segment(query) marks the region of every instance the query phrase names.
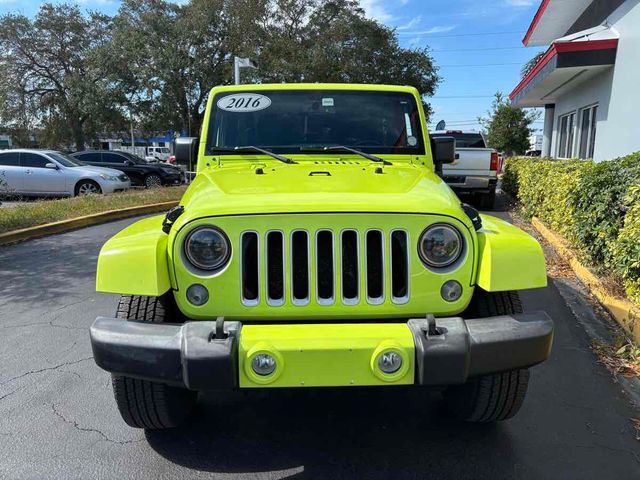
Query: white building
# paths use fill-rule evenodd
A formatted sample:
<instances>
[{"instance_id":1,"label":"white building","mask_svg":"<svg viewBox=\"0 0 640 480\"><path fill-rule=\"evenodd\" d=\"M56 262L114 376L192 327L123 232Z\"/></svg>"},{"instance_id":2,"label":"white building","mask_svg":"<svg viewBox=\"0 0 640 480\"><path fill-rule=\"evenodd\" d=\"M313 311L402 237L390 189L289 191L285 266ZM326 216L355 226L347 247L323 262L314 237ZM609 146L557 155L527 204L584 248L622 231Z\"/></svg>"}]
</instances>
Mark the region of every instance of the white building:
<instances>
[{"instance_id":1,"label":"white building","mask_svg":"<svg viewBox=\"0 0 640 480\"><path fill-rule=\"evenodd\" d=\"M519 107L545 107L542 155L558 158L593 158L597 161L618 157L640 150L640 0L543 0L523 40L524 46L538 46L549 45L547 52L510 94L511 103Z\"/></svg>"}]
</instances>

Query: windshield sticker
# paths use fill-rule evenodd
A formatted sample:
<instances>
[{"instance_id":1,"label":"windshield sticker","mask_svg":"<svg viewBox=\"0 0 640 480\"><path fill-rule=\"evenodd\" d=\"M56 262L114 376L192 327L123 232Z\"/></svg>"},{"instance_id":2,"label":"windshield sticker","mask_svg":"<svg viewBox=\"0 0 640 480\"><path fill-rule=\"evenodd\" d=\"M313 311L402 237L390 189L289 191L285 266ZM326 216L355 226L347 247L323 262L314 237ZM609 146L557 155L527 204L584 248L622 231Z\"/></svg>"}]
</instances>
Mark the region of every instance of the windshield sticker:
<instances>
[{"instance_id":1,"label":"windshield sticker","mask_svg":"<svg viewBox=\"0 0 640 480\"><path fill-rule=\"evenodd\" d=\"M405 113L404 115L405 119L405 123L407 135L409 137L413 136L411 121L410 117L408 113Z\"/></svg>"},{"instance_id":2,"label":"windshield sticker","mask_svg":"<svg viewBox=\"0 0 640 480\"><path fill-rule=\"evenodd\" d=\"M240 93L222 97L217 103L218 108L225 111L243 113L254 112L268 108L271 104L271 99L263 95L251 93Z\"/></svg>"},{"instance_id":3,"label":"windshield sticker","mask_svg":"<svg viewBox=\"0 0 640 480\"><path fill-rule=\"evenodd\" d=\"M409 136L407 139L407 143L408 145L413 147L417 145L418 142L416 137L412 136Z\"/></svg>"},{"instance_id":4,"label":"windshield sticker","mask_svg":"<svg viewBox=\"0 0 640 480\"><path fill-rule=\"evenodd\" d=\"M325 107L334 107L334 99L332 98L322 98L322 106Z\"/></svg>"}]
</instances>

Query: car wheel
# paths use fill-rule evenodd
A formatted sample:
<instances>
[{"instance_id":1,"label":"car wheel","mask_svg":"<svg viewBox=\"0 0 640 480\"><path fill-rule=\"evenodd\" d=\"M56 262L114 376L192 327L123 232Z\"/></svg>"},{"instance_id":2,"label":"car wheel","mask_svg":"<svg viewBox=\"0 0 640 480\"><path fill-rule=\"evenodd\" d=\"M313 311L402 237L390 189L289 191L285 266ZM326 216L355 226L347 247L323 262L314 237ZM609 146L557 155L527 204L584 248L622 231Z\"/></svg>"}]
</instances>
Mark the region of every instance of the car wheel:
<instances>
[{"instance_id":1,"label":"car wheel","mask_svg":"<svg viewBox=\"0 0 640 480\"><path fill-rule=\"evenodd\" d=\"M495 189L487 193L479 195L479 208L487 210L493 210L495 205L496 195Z\"/></svg>"},{"instance_id":2,"label":"car wheel","mask_svg":"<svg viewBox=\"0 0 640 480\"><path fill-rule=\"evenodd\" d=\"M75 196L80 196L98 194L102 193L101 187L95 182L91 180L82 180L76 185L75 192Z\"/></svg>"},{"instance_id":3,"label":"car wheel","mask_svg":"<svg viewBox=\"0 0 640 480\"><path fill-rule=\"evenodd\" d=\"M177 427L182 423L194 406L197 398L197 392L183 388L174 387L161 383L113 374L112 383L115 399L122 418L130 427L149 429L164 429ZM142 322L161 323L167 321L175 322L179 314L171 292L160 297L137 296L123 295L120 300L116 314L117 318Z\"/></svg>"},{"instance_id":4,"label":"car wheel","mask_svg":"<svg viewBox=\"0 0 640 480\"><path fill-rule=\"evenodd\" d=\"M154 188L162 186L162 180L159 175L153 174L151 174L146 176L144 180L144 184L145 188Z\"/></svg>"},{"instance_id":5,"label":"car wheel","mask_svg":"<svg viewBox=\"0 0 640 480\"><path fill-rule=\"evenodd\" d=\"M472 379L462 385L448 388L444 393L445 408L455 417L462 420L472 422L495 422L509 419L516 415L523 404L528 386L529 376L529 369L518 369ZM463 313L463 317L473 318L522 313L522 306L517 292L487 292L477 288L469 308Z\"/></svg>"}]
</instances>

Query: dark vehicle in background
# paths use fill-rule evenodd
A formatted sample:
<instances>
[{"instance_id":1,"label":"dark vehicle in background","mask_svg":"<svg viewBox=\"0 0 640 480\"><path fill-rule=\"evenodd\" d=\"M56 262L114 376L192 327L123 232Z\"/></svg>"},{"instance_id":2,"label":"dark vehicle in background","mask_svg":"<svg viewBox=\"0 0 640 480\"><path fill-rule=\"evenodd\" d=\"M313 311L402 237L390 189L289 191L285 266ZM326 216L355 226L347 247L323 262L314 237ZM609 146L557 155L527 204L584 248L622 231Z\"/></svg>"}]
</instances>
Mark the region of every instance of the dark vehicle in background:
<instances>
[{"instance_id":1,"label":"dark vehicle in background","mask_svg":"<svg viewBox=\"0 0 640 480\"><path fill-rule=\"evenodd\" d=\"M458 130L448 130L446 131L436 131L431 134L431 138L446 137L453 137L456 141L456 160L450 164L443 165L443 180L460 196L473 196L482 209L492 209L495 202L497 179L497 175L501 168L499 156L495 149L487 148L485 139L480 132L465 132Z\"/></svg>"},{"instance_id":2,"label":"dark vehicle in background","mask_svg":"<svg viewBox=\"0 0 640 480\"><path fill-rule=\"evenodd\" d=\"M143 186L147 188L157 187L165 185L179 185L183 183L183 173L179 168L166 164L150 164L143 159L131 153L120 151L94 150L73 153L72 156L89 165L112 168L124 172L131 180L132 185Z\"/></svg>"}]
</instances>

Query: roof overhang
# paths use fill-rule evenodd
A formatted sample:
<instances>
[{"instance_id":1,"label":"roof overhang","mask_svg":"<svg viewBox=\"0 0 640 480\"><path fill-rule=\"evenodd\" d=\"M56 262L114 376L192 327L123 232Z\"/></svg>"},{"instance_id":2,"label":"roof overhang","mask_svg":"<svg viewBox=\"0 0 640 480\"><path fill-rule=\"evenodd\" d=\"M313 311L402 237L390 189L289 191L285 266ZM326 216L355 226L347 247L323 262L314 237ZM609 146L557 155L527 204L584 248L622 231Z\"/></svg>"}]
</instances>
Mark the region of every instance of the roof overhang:
<instances>
[{"instance_id":1,"label":"roof overhang","mask_svg":"<svg viewBox=\"0 0 640 480\"><path fill-rule=\"evenodd\" d=\"M509 95L512 105L519 107L538 107L553 103L566 92L615 64L618 39L603 39L599 40L560 42L554 43L536 65L521 81Z\"/></svg>"},{"instance_id":2,"label":"roof overhang","mask_svg":"<svg viewBox=\"0 0 640 480\"><path fill-rule=\"evenodd\" d=\"M536 46L549 45L556 39L563 36L582 14L585 10L592 2L592 0L543 0L534 17L523 40L524 46Z\"/></svg>"}]
</instances>

